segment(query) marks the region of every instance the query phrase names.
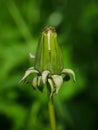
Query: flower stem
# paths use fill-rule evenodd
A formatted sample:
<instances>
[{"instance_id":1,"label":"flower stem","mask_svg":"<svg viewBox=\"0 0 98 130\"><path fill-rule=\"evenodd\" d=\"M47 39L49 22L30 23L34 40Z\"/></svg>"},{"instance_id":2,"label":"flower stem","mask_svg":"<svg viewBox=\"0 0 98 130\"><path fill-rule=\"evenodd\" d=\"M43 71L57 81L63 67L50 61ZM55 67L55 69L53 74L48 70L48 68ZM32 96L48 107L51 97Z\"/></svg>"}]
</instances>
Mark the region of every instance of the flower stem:
<instances>
[{"instance_id":1,"label":"flower stem","mask_svg":"<svg viewBox=\"0 0 98 130\"><path fill-rule=\"evenodd\" d=\"M56 124L55 113L53 101L53 95L49 100L49 109L50 121L52 130L57 130Z\"/></svg>"}]
</instances>

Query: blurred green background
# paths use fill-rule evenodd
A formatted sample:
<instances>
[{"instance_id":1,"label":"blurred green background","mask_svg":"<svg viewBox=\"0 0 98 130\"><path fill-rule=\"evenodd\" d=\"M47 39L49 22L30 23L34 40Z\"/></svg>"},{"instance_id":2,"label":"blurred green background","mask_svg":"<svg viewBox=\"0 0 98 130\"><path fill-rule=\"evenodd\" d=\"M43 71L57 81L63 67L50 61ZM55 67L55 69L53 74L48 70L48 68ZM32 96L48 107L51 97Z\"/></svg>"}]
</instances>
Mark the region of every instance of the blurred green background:
<instances>
[{"instance_id":1,"label":"blurred green background","mask_svg":"<svg viewBox=\"0 0 98 130\"><path fill-rule=\"evenodd\" d=\"M98 66L98 52L97 48L98 44L98 0L48 0L50 1L42 0L0 0L0 130L50 130L50 124L49 119L47 97L45 92L41 93L38 91L34 92L31 86L26 85L18 84L19 81L23 75L25 70L31 66L33 66L33 62L29 58L28 53L31 52L35 54L38 41L41 30L46 26L54 26L58 33L58 40L62 50L63 55L66 68L70 68L74 70L76 74L77 79L77 83L75 84L71 81L64 83L58 95L54 99L55 106L56 110L56 114L57 124L58 130L98 130Z\"/></svg>"}]
</instances>

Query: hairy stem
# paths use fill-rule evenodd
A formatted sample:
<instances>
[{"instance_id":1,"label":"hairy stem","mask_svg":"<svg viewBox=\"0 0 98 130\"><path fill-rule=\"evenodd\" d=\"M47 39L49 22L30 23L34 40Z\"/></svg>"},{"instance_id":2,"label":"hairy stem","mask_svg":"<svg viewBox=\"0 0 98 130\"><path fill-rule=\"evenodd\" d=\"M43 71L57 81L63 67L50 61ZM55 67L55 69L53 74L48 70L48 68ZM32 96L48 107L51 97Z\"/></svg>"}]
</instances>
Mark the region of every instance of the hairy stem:
<instances>
[{"instance_id":1,"label":"hairy stem","mask_svg":"<svg viewBox=\"0 0 98 130\"><path fill-rule=\"evenodd\" d=\"M55 113L53 101L53 95L49 100L49 109L50 121L52 130L57 130L56 124Z\"/></svg>"}]
</instances>

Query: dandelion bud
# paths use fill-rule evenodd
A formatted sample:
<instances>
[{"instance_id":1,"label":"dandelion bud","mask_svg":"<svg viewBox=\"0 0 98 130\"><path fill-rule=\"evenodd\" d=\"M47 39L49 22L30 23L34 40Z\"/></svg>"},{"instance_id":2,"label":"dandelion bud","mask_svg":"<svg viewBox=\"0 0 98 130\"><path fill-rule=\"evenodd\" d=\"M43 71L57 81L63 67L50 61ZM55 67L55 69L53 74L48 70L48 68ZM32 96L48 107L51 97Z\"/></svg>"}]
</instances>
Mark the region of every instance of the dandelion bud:
<instances>
[{"instance_id":1,"label":"dandelion bud","mask_svg":"<svg viewBox=\"0 0 98 130\"><path fill-rule=\"evenodd\" d=\"M40 40L38 46L36 55L35 64L35 69L36 69L41 73L45 70L51 71L49 72L52 74L60 74L60 73L63 69L64 63L63 65L63 60L60 48L59 47L57 39L57 34L54 28L50 27L51 28L46 28L42 31Z\"/></svg>"}]
</instances>

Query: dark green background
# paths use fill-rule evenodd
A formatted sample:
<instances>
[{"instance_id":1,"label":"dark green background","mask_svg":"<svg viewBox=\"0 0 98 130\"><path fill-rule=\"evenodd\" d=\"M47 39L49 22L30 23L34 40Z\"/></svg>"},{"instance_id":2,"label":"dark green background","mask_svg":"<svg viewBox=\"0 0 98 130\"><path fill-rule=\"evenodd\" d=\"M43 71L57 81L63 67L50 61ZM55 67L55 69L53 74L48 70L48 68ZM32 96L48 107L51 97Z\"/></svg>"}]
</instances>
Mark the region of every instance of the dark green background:
<instances>
[{"instance_id":1,"label":"dark green background","mask_svg":"<svg viewBox=\"0 0 98 130\"><path fill-rule=\"evenodd\" d=\"M98 0L40 0L0 0L0 130L50 130L49 116L48 111L48 105L46 93L47 92L41 93L37 90L35 93L31 86L26 85L18 84L26 69L33 65L33 62L29 58L28 53L31 52L35 54L38 41L41 30L46 26L54 26L57 31L59 44L62 50L63 56L64 58L65 68L70 68L74 70L76 74L77 82L75 85L71 80L63 85L58 95L54 97L54 101L56 110L56 114L57 124L58 130L98 130L98 66L98 52L97 48L98 44Z\"/></svg>"}]
</instances>

